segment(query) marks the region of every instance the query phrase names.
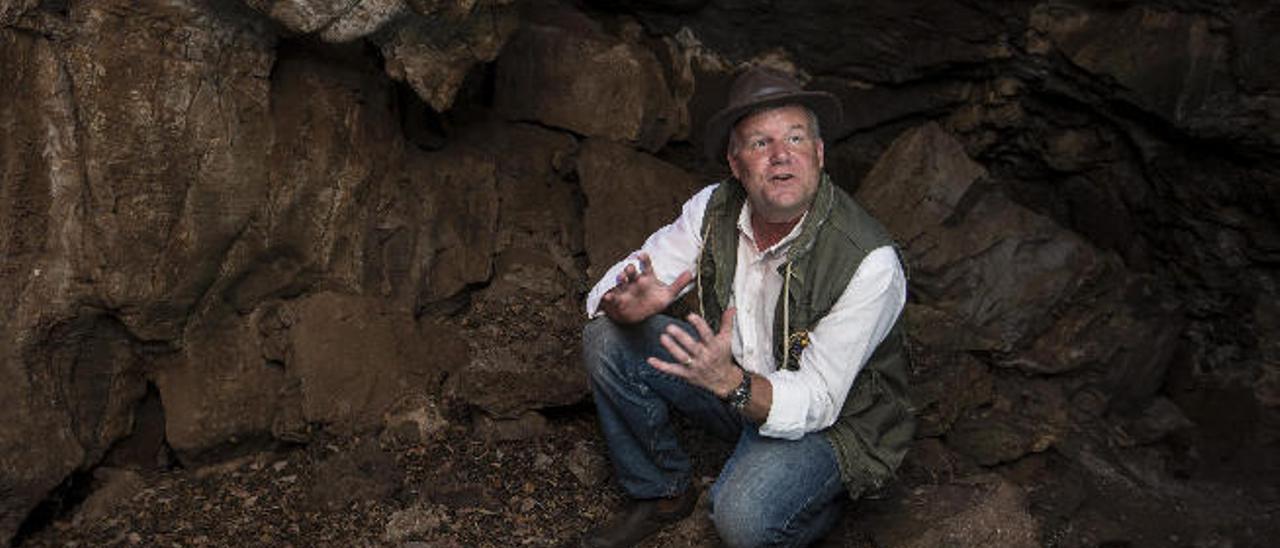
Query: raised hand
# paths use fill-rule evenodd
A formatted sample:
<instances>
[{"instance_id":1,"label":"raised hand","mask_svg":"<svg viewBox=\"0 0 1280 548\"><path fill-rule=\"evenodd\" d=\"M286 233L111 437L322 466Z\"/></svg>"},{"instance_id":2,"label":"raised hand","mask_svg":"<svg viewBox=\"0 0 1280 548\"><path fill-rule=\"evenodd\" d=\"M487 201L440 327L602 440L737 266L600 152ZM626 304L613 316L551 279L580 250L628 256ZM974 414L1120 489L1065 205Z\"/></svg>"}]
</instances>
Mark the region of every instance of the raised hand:
<instances>
[{"instance_id":1,"label":"raised hand","mask_svg":"<svg viewBox=\"0 0 1280 548\"><path fill-rule=\"evenodd\" d=\"M719 332L714 332L703 318L696 314L689 314L688 320L698 334L698 340L677 325L669 325L659 340L677 363L672 363L653 357L648 358L648 364L663 372L683 379L690 383L706 389L723 399L742 382L742 370L732 361L732 341L733 325L736 309L731 307L723 313Z\"/></svg>"},{"instance_id":2,"label":"raised hand","mask_svg":"<svg viewBox=\"0 0 1280 548\"><path fill-rule=\"evenodd\" d=\"M667 308L687 285L692 281L693 277L689 271L682 272L670 286L659 281L654 273L648 253L640 253L638 257L641 267L638 271L634 265L629 265L617 276L617 285L603 296L600 303L600 309L612 320L619 323L630 324L639 322Z\"/></svg>"}]
</instances>

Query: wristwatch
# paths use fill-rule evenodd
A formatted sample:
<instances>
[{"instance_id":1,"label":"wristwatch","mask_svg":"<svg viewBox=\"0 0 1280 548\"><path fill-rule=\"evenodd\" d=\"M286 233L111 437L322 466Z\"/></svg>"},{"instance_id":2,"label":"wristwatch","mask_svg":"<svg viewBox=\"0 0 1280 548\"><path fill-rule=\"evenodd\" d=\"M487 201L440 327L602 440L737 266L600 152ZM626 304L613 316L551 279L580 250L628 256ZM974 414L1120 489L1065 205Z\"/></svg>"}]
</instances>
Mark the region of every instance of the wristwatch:
<instances>
[{"instance_id":1,"label":"wristwatch","mask_svg":"<svg viewBox=\"0 0 1280 548\"><path fill-rule=\"evenodd\" d=\"M750 399L751 395L751 374L739 365L738 366L744 376L740 384L726 396L726 401L730 408L740 413L744 410Z\"/></svg>"}]
</instances>

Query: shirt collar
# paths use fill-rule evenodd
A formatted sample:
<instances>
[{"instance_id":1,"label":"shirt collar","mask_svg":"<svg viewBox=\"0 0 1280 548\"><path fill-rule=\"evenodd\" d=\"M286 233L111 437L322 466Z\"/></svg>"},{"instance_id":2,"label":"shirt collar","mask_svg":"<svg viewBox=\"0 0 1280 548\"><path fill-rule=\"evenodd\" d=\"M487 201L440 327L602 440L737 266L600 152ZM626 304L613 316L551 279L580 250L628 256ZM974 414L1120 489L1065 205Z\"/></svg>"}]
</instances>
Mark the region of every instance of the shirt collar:
<instances>
[{"instance_id":1,"label":"shirt collar","mask_svg":"<svg viewBox=\"0 0 1280 548\"><path fill-rule=\"evenodd\" d=\"M801 231L810 212L806 211L788 234L772 246L760 253L767 254L783 250L800 235ZM744 234L754 243L755 237L753 229L750 222L751 210L751 202L748 200L744 202L737 223L737 227L740 232Z\"/></svg>"}]
</instances>

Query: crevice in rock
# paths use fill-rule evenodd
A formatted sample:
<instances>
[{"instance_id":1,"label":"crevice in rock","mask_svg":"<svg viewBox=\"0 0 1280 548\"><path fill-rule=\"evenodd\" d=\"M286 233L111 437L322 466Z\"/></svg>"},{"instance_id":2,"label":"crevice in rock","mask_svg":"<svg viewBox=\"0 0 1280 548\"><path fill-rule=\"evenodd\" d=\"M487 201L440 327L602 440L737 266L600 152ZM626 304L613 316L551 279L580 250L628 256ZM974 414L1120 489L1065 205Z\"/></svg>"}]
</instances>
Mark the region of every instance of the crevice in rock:
<instances>
[{"instance_id":1,"label":"crevice in rock","mask_svg":"<svg viewBox=\"0 0 1280 548\"><path fill-rule=\"evenodd\" d=\"M48 496L33 509L22 522L11 542L11 546L21 546L26 539L39 533L52 524L71 515L90 494L92 490L93 473L91 469L73 472L51 491Z\"/></svg>"},{"instance_id":2,"label":"crevice in rock","mask_svg":"<svg viewBox=\"0 0 1280 548\"><path fill-rule=\"evenodd\" d=\"M154 383L148 383L146 393L133 410L133 427L131 432L112 445L98 466L106 466L142 470L161 470L177 465L165 436L165 414L158 390Z\"/></svg>"},{"instance_id":3,"label":"crevice in rock","mask_svg":"<svg viewBox=\"0 0 1280 548\"><path fill-rule=\"evenodd\" d=\"M473 110L478 111L489 111L495 106L496 84L496 61L487 63L478 63L468 71L455 95L451 112L457 112L466 113Z\"/></svg>"},{"instance_id":4,"label":"crevice in rock","mask_svg":"<svg viewBox=\"0 0 1280 548\"><path fill-rule=\"evenodd\" d=\"M472 301L476 294L489 287L492 283L492 279L484 281L469 283L453 295L439 300L421 303L416 307L414 317L416 321L425 318L455 318L465 314L472 308Z\"/></svg>"},{"instance_id":5,"label":"crevice in rock","mask_svg":"<svg viewBox=\"0 0 1280 548\"><path fill-rule=\"evenodd\" d=\"M64 17L69 16L69 0L42 0L38 8L38 9Z\"/></svg>"},{"instance_id":6,"label":"crevice in rock","mask_svg":"<svg viewBox=\"0 0 1280 548\"><path fill-rule=\"evenodd\" d=\"M565 423L582 420L585 417L592 417L596 412L594 401L589 397L577 401L569 404L546 407L536 410L552 424Z\"/></svg>"},{"instance_id":7,"label":"crevice in rock","mask_svg":"<svg viewBox=\"0 0 1280 548\"><path fill-rule=\"evenodd\" d=\"M397 110L401 130L406 140L424 151L435 151L443 149L448 143L448 133L445 122L440 114L435 111L417 95L408 83L398 80L394 85Z\"/></svg>"}]
</instances>

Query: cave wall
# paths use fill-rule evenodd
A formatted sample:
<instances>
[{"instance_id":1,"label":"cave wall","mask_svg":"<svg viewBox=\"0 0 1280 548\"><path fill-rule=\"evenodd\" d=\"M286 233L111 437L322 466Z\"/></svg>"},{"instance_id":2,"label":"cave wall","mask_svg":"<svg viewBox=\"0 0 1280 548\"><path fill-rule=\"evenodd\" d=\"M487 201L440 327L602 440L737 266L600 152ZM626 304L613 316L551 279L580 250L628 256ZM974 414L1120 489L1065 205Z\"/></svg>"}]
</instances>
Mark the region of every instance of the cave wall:
<instances>
[{"instance_id":1,"label":"cave wall","mask_svg":"<svg viewBox=\"0 0 1280 548\"><path fill-rule=\"evenodd\" d=\"M270 442L306 443L319 428L344 433L379 429L386 410L412 402L442 402L494 420L513 420L588 396L576 357L582 293L598 273L672 216L681 200L725 170L698 156L701 125L717 109L734 72L748 62L781 66L841 98L847 118L827 150L831 175L884 221L904 247L911 276L909 315L922 456L939 450L986 468L1052 450L1087 463L1099 444L1183 446L1184 473L1211 473L1273 462L1280 435L1280 303L1274 265L1280 257L1280 79L1280 7L1268 2L851 2L661 1L517 2L500 0L159 2L0 0L0 331L0 534L9 539L33 507L73 474L94 468L134 431L147 392L159 394L165 434L158 451L191 465ZM935 472L924 457L909 463L907 473Z\"/></svg>"}]
</instances>

